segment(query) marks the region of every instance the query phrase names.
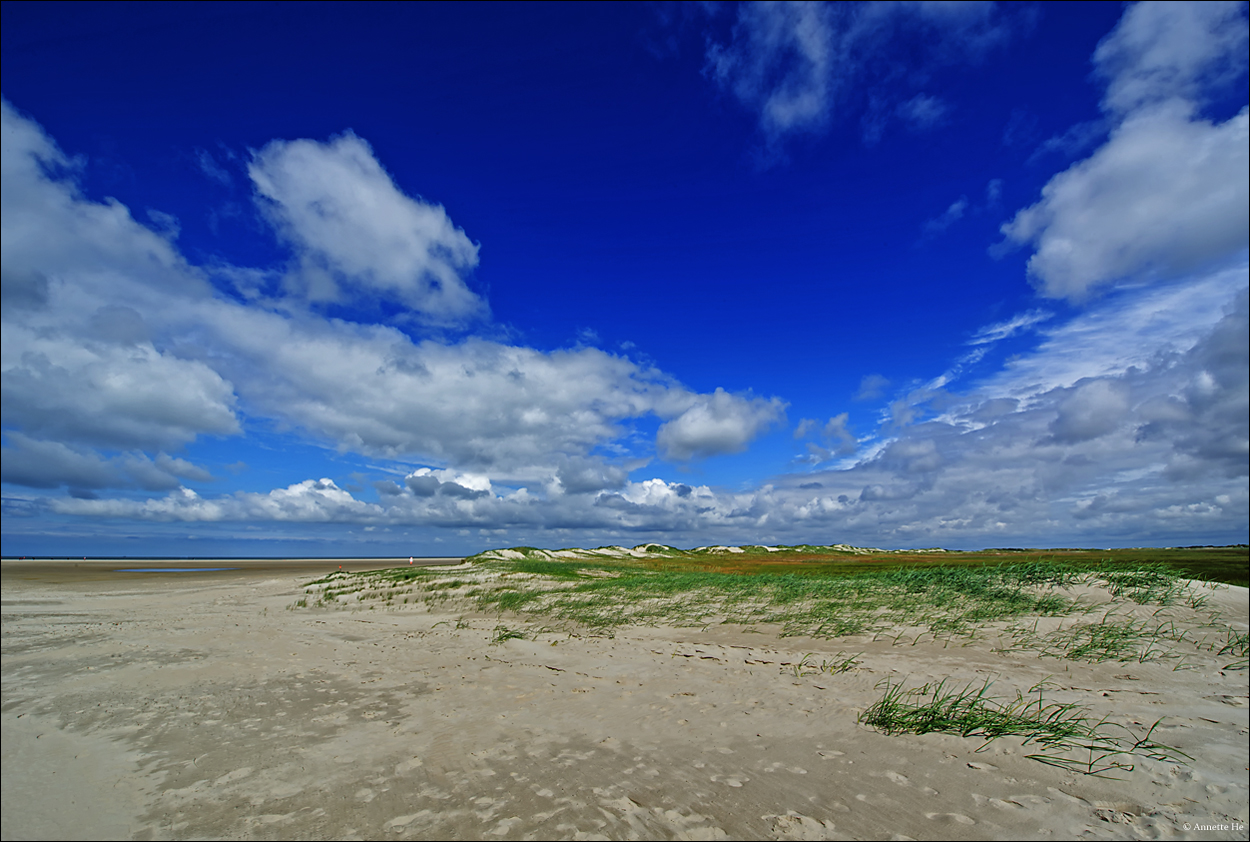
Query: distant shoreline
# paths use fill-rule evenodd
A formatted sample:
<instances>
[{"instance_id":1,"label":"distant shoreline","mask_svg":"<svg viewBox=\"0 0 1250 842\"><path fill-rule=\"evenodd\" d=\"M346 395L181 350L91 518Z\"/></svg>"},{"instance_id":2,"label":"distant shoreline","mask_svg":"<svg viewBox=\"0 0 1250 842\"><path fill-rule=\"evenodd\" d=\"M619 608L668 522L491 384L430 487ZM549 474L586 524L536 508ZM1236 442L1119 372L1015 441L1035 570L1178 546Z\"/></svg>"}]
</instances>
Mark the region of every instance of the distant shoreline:
<instances>
[{"instance_id":1,"label":"distant shoreline","mask_svg":"<svg viewBox=\"0 0 1250 842\"><path fill-rule=\"evenodd\" d=\"M2 556L0 562L9 562L32 561L43 562L50 561L83 562L152 561L189 562L220 561L225 562L256 562L260 563L281 562L313 563L320 562L375 562L384 561L405 562L410 558L420 561L442 561L452 559L459 560L468 556L415 556L393 557L389 556L373 557L359 556L337 557L253 556L233 556L215 555L205 556L137 555L115 556L70 556L60 554L50 555Z\"/></svg>"},{"instance_id":2,"label":"distant shoreline","mask_svg":"<svg viewBox=\"0 0 1250 842\"><path fill-rule=\"evenodd\" d=\"M0 560L0 572L5 582L27 581L57 584L124 579L150 579L163 569L179 573L180 577L231 577L261 574L294 574L319 576L337 570L353 572L408 566L409 557L360 558L322 558L138 557L90 557L86 559L60 556L48 557L7 557ZM412 557L412 565L421 567L459 564L464 557ZM186 569L188 565L195 565L196 569ZM133 569L143 566L143 571Z\"/></svg>"}]
</instances>

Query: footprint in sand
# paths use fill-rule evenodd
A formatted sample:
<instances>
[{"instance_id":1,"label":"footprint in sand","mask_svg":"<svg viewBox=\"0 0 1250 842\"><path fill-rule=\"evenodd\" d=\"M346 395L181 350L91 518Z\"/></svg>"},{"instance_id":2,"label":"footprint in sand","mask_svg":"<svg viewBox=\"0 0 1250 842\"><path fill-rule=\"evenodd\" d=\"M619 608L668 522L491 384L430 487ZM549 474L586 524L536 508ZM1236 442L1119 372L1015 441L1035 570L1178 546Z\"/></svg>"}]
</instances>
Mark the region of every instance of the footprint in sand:
<instances>
[{"instance_id":1,"label":"footprint in sand","mask_svg":"<svg viewBox=\"0 0 1250 842\"><path fill-rule=\"evenodd\" d=\"M395 768L395 774L404 774L422 766L424 762L418 757L414 757L398 764Z\"/></svg>"},{"instance_id":2,"label":"footprint in sand","mask_svg":"<svg viewBox=\"0 0 1250 842\"><path fill-rule=\"evenodd\" d=\"M976 821L965 815L957 813L925 813L926 818L941 824L950 824L954 823L966 825L975 825Z\"/></svg>"},{"instance_id":3,"label":"footprint in sand","mask_svg":"<svg viewBox=\"0 0 1250 842\"><path fill-rule=\"evenodd\" d=\"M1072 804L1086 805L1089 803L1083 799L1065 792L1054 787L1047 787L1047 791L1064 802Z\"/></svg>"},{"instance_id":4,"label":"footprint in sand","mask_svg":"<svg viewBox=\"0 0 1250 842\"><path fill-rule=\"evenodd\" d=\"M772 815L761 816L765 820L771 823L771 831L776 838L791 840L825 840L835 838L835 823L827 820L823 821L792 812L784 816Z\"/></svg>"},{"instance_id":5,"label":"footprint in sand","mask_svg":"<svg viewBox=\"0 0 1250 842\"><path fill-rule=\"evenodd\" d=\"M693 840L723 840L731 837L723 828L707 824L710 818L696 812L684 814L676 810L656 808L648 809L627 797L601 802L601 807L618 811L629 826L631 832L627 838L653 838L657 837ZM662 833L655 833L657 826Z\"/></svg>"},{"instance_id":6,"label":"footprint in sand","mask_svg":"<svg viewBox=\"0 0 1250 842\"><path fill-rule=\"evenodd\" d=\"M886 771L883 775L898 785L908 787L913 786L907 776L893 771ZM939 794L938 791L927 786L917 788L919 791L930 796Z\"/></svg>"},{"instance_id":7,"label":"footprint in sand","mask_svg":"<svg viewBox=\"0 0 1250 842\"><path fill-rule=\"evenodd\" d=\"M658 777L660 774L659 770L644 763L638 763L631 769L625 770L627 774L635 770L639 771L643 776L650 777Z\"/></svg>"},{"instance_id":8,"label":"footprint in sand","mask_svg":"<svg viewBox=\"0 0 1250 842\"><path fill-rule=\"evenodd\" d=\"M514 826L523 823L519 817L514 816L499 820L495 826L488 832L492 835L501 836L505 836L509 834Z\"/></svg>"},{"instance_id":9,"label":"footprint in sand","mask_svg":"<svg viewBox=\"0 0 1250 842\"><path fill-rule=\"evenodd\" d=\"M395 817L384 824L384 829L398 832L423 815L431 811L424 810L416 814L407 815Z\"/></svg>"},{"instance_id":10,"label":"footprint in sand","mask_svg":"<svg viewBox=\"0 0 1250 842\"><path fill-rule=\"evenodd\" d=\"M1131 824L1135 823L1135 816L1129 813L1110 809L1106 809L1100 808L1093 811L1094 815L1102 821L1110 823L1123 824Z\"/></svg>"},{"instance_id":11,"label":"footprint in sand","mask_svg":"<svg viewBox=\"0 0 1250 842\"><path fill-rule=\"evenodd\" d=\"M1098 817L1110 821L1127 823L1132 821L1132 817L1144 815L1149 811L1140 804L1129 802L1103 801L1093 801L1094 812Z\"/></svg>"},{"instance_id":12,"label":"footprint in sand","mask_svg":"<svg viewBox=\"0 0 1250 842\"><path fill-rule=\"evenodd\" d=\"M214 781L213 786L224 786L249 776L253 771L252 767L242 767L226 774Z\"/></svg>"}]
</instances>

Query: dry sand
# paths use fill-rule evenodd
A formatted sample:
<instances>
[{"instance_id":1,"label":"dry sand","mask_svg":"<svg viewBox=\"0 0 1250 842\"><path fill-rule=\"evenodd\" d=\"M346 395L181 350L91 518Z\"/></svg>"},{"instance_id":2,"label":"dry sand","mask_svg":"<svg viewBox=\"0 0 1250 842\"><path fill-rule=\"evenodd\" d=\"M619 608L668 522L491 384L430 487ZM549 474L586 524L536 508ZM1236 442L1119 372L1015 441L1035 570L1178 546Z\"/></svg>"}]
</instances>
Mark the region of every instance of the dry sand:
<instances>
[{"instance_id":1,"label":"dry sand","mask_svg":"<svg viewBox=\"0 0 1250 842\"><path fill-rule=\"evenodd\" d=\"M700 629L628 628L611 638L554 634L490 645L496 618L426 610L291 610L304 582L334 566L251 566L220 573L113 574L119 564L77 568L4 563L3 583L3 838L230 838L783 839L1246 838L1248 775L1247 671L1223 671L1214 656L1175 671L1176 662L1088 664L993 652L987 642L964 647L808 640L721 626ZM1078 701L1121 722L1162 723L1155 736L1193 756L1184 766L1143 759L1118 781L1076 774L1025 758L1019 739L990 743L948 735L886 736L856 723L887 677L916 684L948 676L959 683L993 678L1006 694L1051 677L1059 701ZM792 663L863 650L860 667L845 673L795 676ZM1247 590L1228 587L1211 599L1233 624L1246 629Z\"/></svg>"}]
</instances>

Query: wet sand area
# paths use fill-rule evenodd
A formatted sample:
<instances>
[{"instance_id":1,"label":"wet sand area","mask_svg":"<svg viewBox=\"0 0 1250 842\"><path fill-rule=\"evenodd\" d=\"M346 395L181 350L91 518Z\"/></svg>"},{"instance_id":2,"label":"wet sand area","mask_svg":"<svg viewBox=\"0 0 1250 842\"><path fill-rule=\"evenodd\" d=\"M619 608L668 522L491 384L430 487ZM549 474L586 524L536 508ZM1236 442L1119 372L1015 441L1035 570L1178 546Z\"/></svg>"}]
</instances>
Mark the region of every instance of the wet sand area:
<instances>
[{"instance_id":1,"label":"wet sand area","mask_svg":"<svg viewBox=\"0 0 1250 842\"><path fill-rule=\"evenodd\" d=\"M298 604L307 582L333 570L378 568L378 560L185 560L5 562L3 566L3 838L767 839L1246 838L1248 743L1247 673L1214 656L1177 661L1083 663L993 650L989 644L785 638L766 627L623 627L608 635L537 629L525 639L499 639L500 618L438 603L330 609ZM1154 735L1189 755L1182 764L1140 758L1117 779L1085 775L1030 759L1020 738L984 741L950 734L887 735L856 721L889 680L917 683L943 678L1021 689L1049 680L1056 698L1103 706L1094 713L1147 724L1164 717ZM1209 602L1245 628L1247 591L1236 587L1213 590ZM801 668L849 651L859 653L855 668L836 674Z\"/></svg>"}]
</instances>

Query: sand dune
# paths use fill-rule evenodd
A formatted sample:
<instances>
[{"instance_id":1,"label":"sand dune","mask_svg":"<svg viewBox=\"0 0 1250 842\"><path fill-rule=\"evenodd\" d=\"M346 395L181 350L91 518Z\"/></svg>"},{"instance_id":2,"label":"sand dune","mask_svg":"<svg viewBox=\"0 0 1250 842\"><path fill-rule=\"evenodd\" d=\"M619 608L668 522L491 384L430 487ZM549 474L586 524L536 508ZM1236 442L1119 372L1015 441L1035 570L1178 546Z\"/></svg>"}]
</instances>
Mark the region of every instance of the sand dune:
<instances>
[{"instance_id":1,"label":"sand dune","mask_svg":"<svg viewBox=\"0 0 1250 842\"><path fill-rule=\"evenodd\" d=\"M554 632L491 644L497 618L419 607L391 610L293 609L307 572L260 570L61 581L13 576L7 568L3 584L3 838L555 838L559 839L1246 838L1248 775L1247 671L1222 669L1228 658L1092 664L993 651L991 644L780 638L766 628L625 628L610 638ZM1095 778L1030 760L1018 737L991 742L949 735L883 735L856 722L887 678L916 684L944 678L959 682L993 681L1005 694L1049 679L1054 700L1078 702L1125 724L1162 722L1155 735L1193 758L1181 764L1141 759L1118 779ZM1249 607L1245 588L1213 590L1210 603L1244 631ZM856 667L836 675L795 669L796 664L861 650Z\"/></svg>"}]
</instances>

